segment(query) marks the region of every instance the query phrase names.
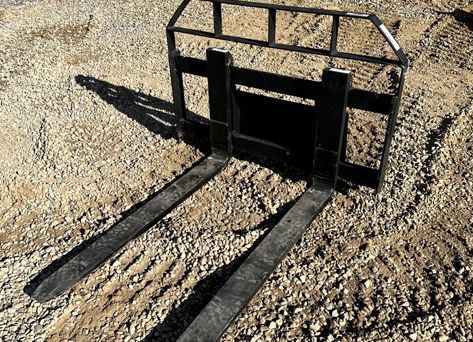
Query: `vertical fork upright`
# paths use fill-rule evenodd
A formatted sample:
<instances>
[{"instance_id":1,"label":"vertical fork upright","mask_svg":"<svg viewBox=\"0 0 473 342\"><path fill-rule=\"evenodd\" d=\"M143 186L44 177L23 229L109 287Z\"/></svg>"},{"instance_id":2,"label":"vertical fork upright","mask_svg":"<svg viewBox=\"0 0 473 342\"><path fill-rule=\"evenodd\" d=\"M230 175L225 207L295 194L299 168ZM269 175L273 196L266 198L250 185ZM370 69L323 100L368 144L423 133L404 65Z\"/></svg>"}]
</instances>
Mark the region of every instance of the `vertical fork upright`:
<instances>
[{"instance_id":1,"label":"vertical fork upright","mask_svg":"<svg viewBox=\"0 0 473 342\"><path fill-rule=\"evenodd\" d=\"M334 192L338 175L338 168L345 126L346 109L349 89L351 85L351 74L347 71L335 69L325 69L323 75L322 83L323 99L318 105L318 114L316 132L316 137L314 158L313 185L300 197L296 203L267 235L237 270L231 276L180 337L179 341L217 341L258 291L270 275L276 268L331 198Z\"/></svg>"}]
</instances>

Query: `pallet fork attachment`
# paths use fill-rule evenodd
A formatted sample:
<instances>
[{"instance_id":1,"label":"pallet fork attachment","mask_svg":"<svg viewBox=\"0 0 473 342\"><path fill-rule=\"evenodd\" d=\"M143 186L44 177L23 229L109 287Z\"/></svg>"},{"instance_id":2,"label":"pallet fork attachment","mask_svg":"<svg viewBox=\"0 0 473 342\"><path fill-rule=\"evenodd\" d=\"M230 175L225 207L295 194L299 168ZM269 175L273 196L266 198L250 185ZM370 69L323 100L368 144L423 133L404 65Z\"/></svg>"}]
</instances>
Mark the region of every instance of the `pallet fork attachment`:
<instances>
[{"instance_id":1,"label":"pallet fork attachment","mask_svg":"<svg viewBox=\"0 0 473 342\"><path fill-rule=\"evenodd\" d=\"M226 282L179 338L180 341L215 341L219 338L256 293L334 194L338 181L342 180L380 190L384 180L389 151L400 103L405 74L408 64L406 56L393 37L377 17L372 15L235 0L204 0L213 3L214 31L203 31L176 26L177 21L191 0L184 0L172 17L166 29L173 96L179 139L191 136L208 137L211 154L193 168L159 192L133 213L98 237L95 241L45 278L31 291L31 296L41 302L47 301L62 293L103 264L130 241L143 233L226 167L231 157L236 153L274 158L302 168L311 173L311 185ZM176 46L175 33L194 35L252 45L398 67L401 71L398 85L394 94L351 88L351 71L329 68L324 69L321 82L237 67L233 65L230 51L208 47L206 60L181 56ZM379 168L372 168L346 161L346 153L348 116L347 108L355 108L388 116L381 159ZM329 16L333 18L329 49L325 50L282 44L275 41L277 11L289 11ZM396 60L372 56L337 52L338 25L341 17L363 20L377 28L397 56ZM223 34L222 5L268 9L268 40L262 41ZM208 81L210 118L207 124L188 117L185 104L183 74L206 77ZM314 100L315 106L259 95L242 90L236 86L244 86Z\"/></svg>"},{"instance_id":2,"label":"pallet fork attachment","mask_svg":"<svg viewBox=\"0 0 473 342\"><path fill-rule=\"evenodd\" d=\"M143 233L221 171L227 164L231 156L231 136L229 127L231 111L231 85L229 81L228 66L231 62L231 57L229 53L222 54L209 49L208 54L209 71L210 109L211 122L210 135L212 146L212 154L157 194L140 208L115 226L107 230L104 234L73 258L42 281L32 293L32 297L41 302L47 301L55 297L71 287L80 280L91 273L109 259L130 241Z\"/></svg>"}]
</instances>

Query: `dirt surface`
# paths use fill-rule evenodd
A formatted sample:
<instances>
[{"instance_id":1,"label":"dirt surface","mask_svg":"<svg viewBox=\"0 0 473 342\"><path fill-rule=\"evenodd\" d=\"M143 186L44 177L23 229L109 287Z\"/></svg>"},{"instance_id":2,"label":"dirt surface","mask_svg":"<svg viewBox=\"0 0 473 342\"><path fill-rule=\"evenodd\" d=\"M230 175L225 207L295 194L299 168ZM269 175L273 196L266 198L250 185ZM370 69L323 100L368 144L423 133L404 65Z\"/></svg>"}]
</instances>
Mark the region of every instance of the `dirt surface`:
<instances>
[{"instance_id":1,"label":"dirt surface","mask_svg":"<svg viewBox=\"0 0 473 342\"><path fill-rule=\"evenodd\" d=\"M204 156L196 147L176 140L164 27L180 1L0 1L0 199L0 341L86 341L97 340L136 341L145 338L158 341L175 340L256 241L273 226L307 185L294 169L277 173L254 162L232 159L230 166L156 225L73 289L46 304L35 303L23 290L46 267L86 239L110 227L132 207L168 183ZM383 191L377 195L369 188L349 187L335 197L224 336L223 340L273 341L280 340L374 340L473 341L473 143L473 6L464 0L327 1L284 1L288 4L377 13L405 50L411 62L391 154L390 166ZM354 86L391 92L397 75L389 69L185 37L178 41L183 54L203 57L208 45L229 47L237 65L319 80L323 68L330 65L354 70ZM386 121L371 113L354 113L350 127L349 158L376 166L379 159L379 138ZM278 39L305 46L325 47L330 26L326 18L288 14L278 18ZM389 50L377 40L376 32L349 21L342 23L340 48L389 56ZM256 38L266 33L266 16L258 12L224 8L224 30ZM189 109L204 117L208 111L204 80L186 76ZM182 24L203 28L211 27L210 5L194 1Z\"/></svg>"}]
</instances>

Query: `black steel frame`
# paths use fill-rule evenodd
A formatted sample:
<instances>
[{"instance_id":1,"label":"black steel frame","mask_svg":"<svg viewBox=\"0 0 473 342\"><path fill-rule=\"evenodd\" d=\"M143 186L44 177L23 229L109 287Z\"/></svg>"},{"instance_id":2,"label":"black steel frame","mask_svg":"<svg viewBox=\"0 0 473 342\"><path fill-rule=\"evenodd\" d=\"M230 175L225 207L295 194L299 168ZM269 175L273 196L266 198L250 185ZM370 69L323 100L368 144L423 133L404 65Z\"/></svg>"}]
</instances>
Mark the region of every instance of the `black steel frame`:
<instances>
[{"instance_id":1,"label":"black steel frame","mask_svg":"<svg viewBox=\"0 0 473 342\"><path fill-rule=\"evenodd\" d=\"M258 46L385 65L391 65L400 68L400 80L394 95L351 88L351 73L342 70L326 69L320 82L242 68L234 67L230 62L220 74L225 76L233 93L231 110L233 123L230 127L228 139L232 144L232 150L274 157L305 165L302 155L297 156L299 148L305 157L312 158L312 168L313 181L310 187L220 289L180 337L179 341L217 341L259 289L333 195L338 179L343 179L351 182L370 186L379 191L384 181L390 147L400 103L408 61L402 49L378 18L373 15L233 0L206 0L213 3L213 32L192 29L176 26L178 19L191 0L184 0L167 25L167 36L172 85L179 137L195 134L202 136L208 129L187 117L184 98L183 74L190 74L209 78L209 97L213 92L210 80L217 66L202 60L181 56L176 45L176 32ZM317 108L314 128L315 134L304 141L299 139L300 131L293 132L287 131L288 140L300 140L297 148L290 148L288 144L275 144L263 130L253 129L250 134L242 130L245 112L255 108L250 120L255 121L268 104L274 107L287 105L283 101L267 100L247 94L235 88L239 85L315 100ZM375 169L345 161L348 120L347 107L379 113L388 116L380 167ZM317 49L276 43L276 17L279 10L333 16L329 50ZM348 17L367 21L376 27L395 52L398 60L338 52L337 43L340 17ZM222 4L268 9L268 39L264 41L223 34ZM287 107L290 112L305 112L305 106L291 102ZM274 125L274 117L265 117L260 126ZM312 151L303 149L306 144L312 147ZM313 122L306 118L306 122L310 127ZM209 127L212 133L212 121ZM254 126L259 127L257 121Z\"/></svg>"},{"instance_id":2,"label":"black steel frame","mask_svg":"<svg viewBox=\"0 0 473 342\"><path fill-rule=\"evenodd\" d=\"M290 51L294 51L325 56L355 60L372 63L398 65L408 69L408 59L399 45L381 21L376 15L370 14L348 12L273 4L248 1L234 0L202 0L213 3L214 28L213 32L198 30L175 26L179 18L191 0L184 0L174 14L167 26L167 30L171 37L174 37L172 33L176 32L241 43L264 47L268 47ZM278 11L305 13L317 15L324 15L333 17L330 45L330 49L318 49L278 43L276 41L276 19ZM395 60L357 54L345 53L337 51L337 46L339 23L340 17L346 17L356 19L366 20L376 27L384 38L389 44L399 59ZM268 39L265 41L223 34L222 15L222 4L235 5L245 7L264 9L268 9ZM171 41L170 50L174 50L172 44L172 38Z\"/></svg>"},{"instance_id":3,"label":"black steel frame","mask_svg":"<svg viewBox=\"0 0 473 342\"><path fill-rule=\"evenodd\" d=\"M191 0L184 0L171 18L166 28L174 105L176 114L178 135L182 138L191 134L205 135L205 128L187 117L184 96L183 73L206 77L207 73L205 61L193 58L181 56L176 44L176 33L180 33L264 47L358 61L383 65L392 65L400 69L400 79L394 95L353 88L349 95L349 107L388 115L380 166L378 169L355 164L342 160L340 167L340 178L353 183L372 187L380 192L385 177L390 148L400 104L404 81L408 65L407 57L396 41L377 16L370 14L356 13L244 1L234 0L203 0L213 4L214 31L203 31L177 26L177 21ZM310 48L278 43L276 39L276 19L278 11L286 11L331 16L333 20L329 50ZM365 55L346 53L337 51L337 43L340 17L346 17L365 21L369 24L375 26L396 54L397 60ZM231 67L232 81L236 84L310 99L319 100L321 83L319 82L242 68ZM264 41L223 34L222 13L222 4L264 9L268 10L268 39ZM252 139L248 142L248 137L240 136L235 139L235 150L247 152L250 145L253 152L268 156L286 156L291 153L265 141Z\"/></svg>"},{"instance_id":4,"label":"black steel frame","mask_svg":"<svg viewBox=\"0 0 473 342\"><path fill-rule=\"evenodd\" d=\"M167 33L172 86L179 138L190 134L209 135L211 154L182 176L157 193L140 208L93 240L88 246L42 280L30 294L40 302L52 299L95 270L129 242L144 232L222 170L236 151L257 155L270 156L305 166L312 173L312 184L294 205L253 251L180 337L180 341L209 341L218 339L260 288L334 194L338 180L342 179L380 189L385 173L388 154L400 101L407 62L405 55L377 18L370 15L228 0L213 0L214 33L176 27L176 22L190 0L185 0L173 16L167 28ZM382 64L391 64L401 68L401 79L395 95L351 88L352 72L331 68L324 69L321 82L234 67L230 51L213 48L207 49L207 60L203 60L180 56L175 39L175 32L185 33L280 49ZM381 166L378 170L345 161L348 114L347 106L388 115L388 127L386 131ZM280 44L275 42L276 11L293 11L333 16L331 47L329 51ZM368 19L375 24L396 52L399 59L394 60L336 52L338 21L341 16ZM268 10L268 41L264 42L222 34L221 4L264 8ZM209 124L202 124L187 118L184 98L183 73L206 77L208 81L210 117ZM237 84L316 100L315 105L307 105L250 93L237 89ZM276 115L281 108L284 115L291 113L299 115L293 120L284 117L279 122ZM293 132L287 132L294 120ZM268 108L271 116L262 113Z\"/></svg>"}]
</instances>

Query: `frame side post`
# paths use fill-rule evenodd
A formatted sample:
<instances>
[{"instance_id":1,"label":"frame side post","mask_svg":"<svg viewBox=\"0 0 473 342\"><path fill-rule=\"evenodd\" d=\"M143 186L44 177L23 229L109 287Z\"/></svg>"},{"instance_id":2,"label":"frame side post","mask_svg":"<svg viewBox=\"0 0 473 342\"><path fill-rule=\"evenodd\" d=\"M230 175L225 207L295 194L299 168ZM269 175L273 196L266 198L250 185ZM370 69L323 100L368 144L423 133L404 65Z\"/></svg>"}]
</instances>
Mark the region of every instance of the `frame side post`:
<instances>
[{"instance_id":1,"label":"frame side post","mask_svg":"<svg viewBox=\"0 0 473 342\"><path fill-rule=\"evenodd\" d=\"M186 114L184 92L183 77L182 72L177 71L176 63L176 59L180 54L178 49L176 49L175 36L173 31L167 30L167 36L168 52L170 72L175 115L176 115L177 134L179 139L183 139L185 134L184 129L184 122L186 118Z\"/></svg>"},{"instance_id":2,"label":"frame side post","mask_svg":"<svg viewBox=\"0 0 473 342\"><path fill-rule=\"evenodd\" d=\"M213 4L213 10L214 30L214 34L216 37L221 36L223 31L222 26L222 8L221 3L215 2Z\"/></svg>"},{"instance_id":3,"label":"frame side post","mask_svg":"<svg viewBox=\"0 0 473 342\"><path fill-rule=\"evenodd\" d=\"M350 118L350 116L348 112L346 112L345 119L344 131L342 139L342 143L339 160L345 162L347 158L346 149L347 151L348 135L348 129Z\"/></svg>"},{"instance_id":4,"label":"frame side post","mask_svg":"<svg viewBox=\"0 0 473 342\"><path fill-rule=\"evenodd\" d=\"M331 34L330 53L331 55L335 55L337 51L338 32L339 30L339 21L340 17L338 15L334 15L332 19L332 29Z\"/></svg>"},{"instance_id":5,"label":"frame side post","mask_svg":"<svg viewBox=\"0 0 473 342\"><path fill-rule=\"evenodd\" d=\"M276 11L274 8L270 8L269 10L268 8L268 43L270 47L271 45L275 44L276 34Z\"/></svg>"},{"instance_id":6,"label":"frame side post","mask_svg":"<svg viewBox=\"0 0 473 342\"><path fill-rule=\"evenodd\" d=\"M390 149L391 144L396 124L398 114L400 106L401 96L403 89L406 69L401 67L401 74L400 81L397 92L396 96L393 98L392 109L388 119L388 126L386 132L384 141L384 145L381 160L381 166L378 175L378 182L376 191L380 192L383 185L387 167Z\"/></svg>"}]
</instances>

